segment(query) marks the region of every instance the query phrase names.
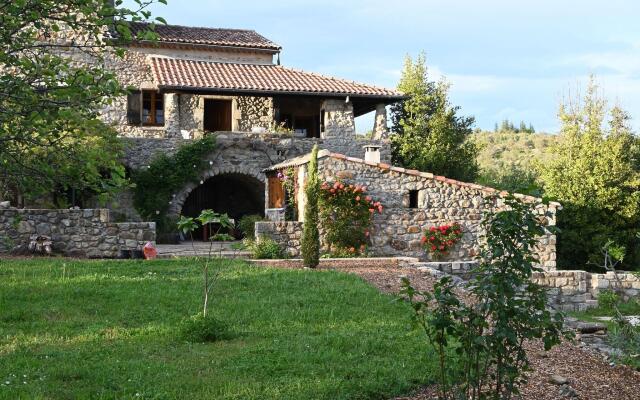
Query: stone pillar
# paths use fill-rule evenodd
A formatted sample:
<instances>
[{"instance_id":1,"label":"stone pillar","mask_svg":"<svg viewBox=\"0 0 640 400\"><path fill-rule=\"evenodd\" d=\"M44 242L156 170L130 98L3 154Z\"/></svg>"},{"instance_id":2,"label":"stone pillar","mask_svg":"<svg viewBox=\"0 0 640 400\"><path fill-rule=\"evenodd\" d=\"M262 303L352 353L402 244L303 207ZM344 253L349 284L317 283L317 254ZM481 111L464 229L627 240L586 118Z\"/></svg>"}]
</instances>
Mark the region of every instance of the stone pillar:
<instances>
[{"instance_id":1,"label":"stone pillar","mask_svg":"<svg viewBox=\"0 0 640 400\"><path fill-rule=\"evenodd\" d=\"M355 136L355 125L353 108L353 104L345 99L331 99L323 101L322 108L324 112L324 131L321 136L323 138L347 138Z\"/></svg>"},{"instance_id":2,"label":"stone pillar","mask_svg":"<svg viewBox=\"0 0 640 400\"><path fill-rule=\"evenodd\" d=\"M180 95L175 93L169 93L164 95L164 103L165 121L166 137L181 137L180 126Z\"/></svg>"},{"instance_id":3,"label":"stone pillar","mask_svg":"<svg viewBox=\"0 0 640 400\"><path fill-rule=\"evenodd\" d=\"M379 140L384 139L388 137L387 114L386 105L381 103L376 105L375 116L373 131L373 139Z\"/></svg>"}]
</instances>

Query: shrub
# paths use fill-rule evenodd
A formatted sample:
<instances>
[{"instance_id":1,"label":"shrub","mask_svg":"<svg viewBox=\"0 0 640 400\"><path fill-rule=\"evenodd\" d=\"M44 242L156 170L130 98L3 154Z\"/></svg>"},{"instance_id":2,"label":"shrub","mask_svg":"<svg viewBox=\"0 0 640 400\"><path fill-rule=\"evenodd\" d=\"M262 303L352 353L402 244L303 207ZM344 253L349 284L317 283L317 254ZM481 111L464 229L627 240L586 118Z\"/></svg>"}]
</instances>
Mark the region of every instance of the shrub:
<instances>
[{"instance_id":1,"label":"shrub","mask_svg":"<svg viewBox=\"0 0 640 400\"><path fill-rule=\"evenodd\" d=\"M445 255L459 242L463 235L461 226L457 223L449 225L432 226L429 230L427 230L421 240L422 243L426 251L432 255L435 259L439 259L441 256Z\"/></svg>"},{"instance_id":2,"label":"shrub","mask_svg":"<svg viewBox=\"0 0 640 400\"><path fill-rule=\"evenodd\" d=\"M308 176L305 188L306 202L304 212L304 219L303 232L301 242L301 250L304 266L308 268L314 268L318 266L320 253L320 242L318 226L318 199L319 183L317 169L317 164L318 146L314 144L308 168Z\"/></svg>"},{"instance_id":3,"label":"shrub","mask_svg":"<svg viewBox=\"0 0 640 400\"><path fill-rule=\"evenodd\" d=\"M613 310L615 306L619 304L620 299L618 294L612 290L603 290L599 292L597 298L599 307L605 310Z\"/></svg>"},{"instance_id":4,"label":"shrub","mask_svg":"<svg viewBox=\"0 0 640 400\"><path fill-rule=\"evenodd\" d=\"M186 341L194 343L212 342L230 339L231 337L228 327L222 322L211 315L205 316L201 313L198 313L197 315L184 319L181 323L179 328L180 338Z\"/></svg>"},{"instance_id":5,"label":"shrub","mask_svg":"<svg viewBox=\"0 0 640 400\"><path fill-rule=\"evenodd\" d=\"M324 181L320 187L320 221L325 231L325 237L330 253L337 252L348 252L357 255L364 253L368 242L373 215L377 212L382 213L383 205L366 194L366 186L344 183L338 180L332 184Z\"/></svg>"},{"instance_id":6,"label":"shrub","mask_svg":"<svg viewBox=\"0 0 640 400\"><path fill-rule=\"evenodd\" d=\"M255 214L250 215L246 215L241 218L238 223L238 228L242 233L244 238L247 238L252 240L255 239L255 223L264 220L262 216Z\"/></svg>"},{"instance_id":7,"label":"shrub","mask_svg":"<svg viewBox=\"0 0 640 400\"><path fill-rule=\"evenodd\" d=\"M282 249L278 243L273 240L269 238L262 238L262 239L254 241L249 240L245 241L247 247L252 254L253 259L280 259L284 258L284 253Z\"/></svg>"}]
</instances>

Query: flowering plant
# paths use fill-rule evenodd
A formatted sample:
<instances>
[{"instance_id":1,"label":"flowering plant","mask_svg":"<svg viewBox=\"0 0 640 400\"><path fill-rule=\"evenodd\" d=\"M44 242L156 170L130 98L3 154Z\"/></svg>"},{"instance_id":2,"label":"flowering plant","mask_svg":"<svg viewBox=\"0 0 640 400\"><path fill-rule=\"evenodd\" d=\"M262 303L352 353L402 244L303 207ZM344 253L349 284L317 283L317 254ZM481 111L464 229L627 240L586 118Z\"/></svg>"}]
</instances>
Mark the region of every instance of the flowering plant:
<instances>
[{"instance_id":1,"label":"flowering plant","mask_svg":"<svg viewBox=\"0 0 640 400\"><path fill-rule=\"evenodd\" d=\"M375 201L371 196L367 195L366 186L347 184L337 181L333 183L325 182L321 183L319 200L320 208L319 216L325 239L331 253L336 254L355 256L364 254L370 234L370 226L375 213L382 213L383 207L379 201Z\"/></svg>"},{"instance_id":2,"label":"flowering plant","mask_svg":"<svg viewBox=\"0 0 640 400\"><path fill-rule=\"evenodd\" d=\"M463 235L461 226L457 223L454 223L437 226L432 226L427 230L421 240L421 241L427 252L431 254L436 260L442 256L447 254L452 247L459 242Z\"/></svg>"}]
</instances>

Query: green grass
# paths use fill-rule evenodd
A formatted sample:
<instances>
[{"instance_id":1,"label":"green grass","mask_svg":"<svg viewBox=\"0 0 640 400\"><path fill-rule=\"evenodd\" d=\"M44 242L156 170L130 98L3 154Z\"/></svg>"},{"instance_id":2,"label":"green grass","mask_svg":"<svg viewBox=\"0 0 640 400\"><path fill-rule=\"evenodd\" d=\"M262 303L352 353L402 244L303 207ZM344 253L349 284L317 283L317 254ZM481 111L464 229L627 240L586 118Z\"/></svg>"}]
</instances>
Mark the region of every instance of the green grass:
<instances>
[{"instance_id":1,"label":"green grass","mask_svg":"<svg viewBox=\"0 0 640 400\"><path fill-rule=\"evenodd\" d=\"M229 325L234 339L206 344L188 344L178 338L178 327L183 319L201 310L201 275L191 260L131 261L71 261L59 260L0 260L0 399L85 399L382 399L407 392L419 385L432 382L435 365L432 352L425 350L423 334L410 328L409 307L378 291L356 276L330 271L279 270L253 267L241 262L227 262L210 304L210 312Z\"/></svg>"}]
</instances>

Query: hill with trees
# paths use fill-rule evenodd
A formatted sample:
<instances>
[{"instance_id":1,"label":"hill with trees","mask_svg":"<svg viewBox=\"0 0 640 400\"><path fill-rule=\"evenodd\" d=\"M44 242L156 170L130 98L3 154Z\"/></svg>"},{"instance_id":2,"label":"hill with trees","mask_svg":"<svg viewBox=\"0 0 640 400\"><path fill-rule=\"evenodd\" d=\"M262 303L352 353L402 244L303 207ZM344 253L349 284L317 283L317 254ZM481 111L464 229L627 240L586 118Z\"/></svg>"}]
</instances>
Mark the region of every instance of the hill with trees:
<instances>
[{"instance_id":1,"label":"hill with trees","mask_svg":"<svg viewBox=\"0 0 640 400\"><path fill-rule=\"evenodd\" d=\"M537 187L535 180L537 174L534 166L536 162L545 163L553 158L553 148L561 139L560 135L545 133L536 133L531 124L524 130L517 129L509 121L503 122L499 129L492 131L484 131L476 130L470 139L474 141L479 151L477 159L480 171L477 181L482 184L510 191L536 191ZM520 125L525 126L524 121Z\"/></svg>"}]
</instances>

